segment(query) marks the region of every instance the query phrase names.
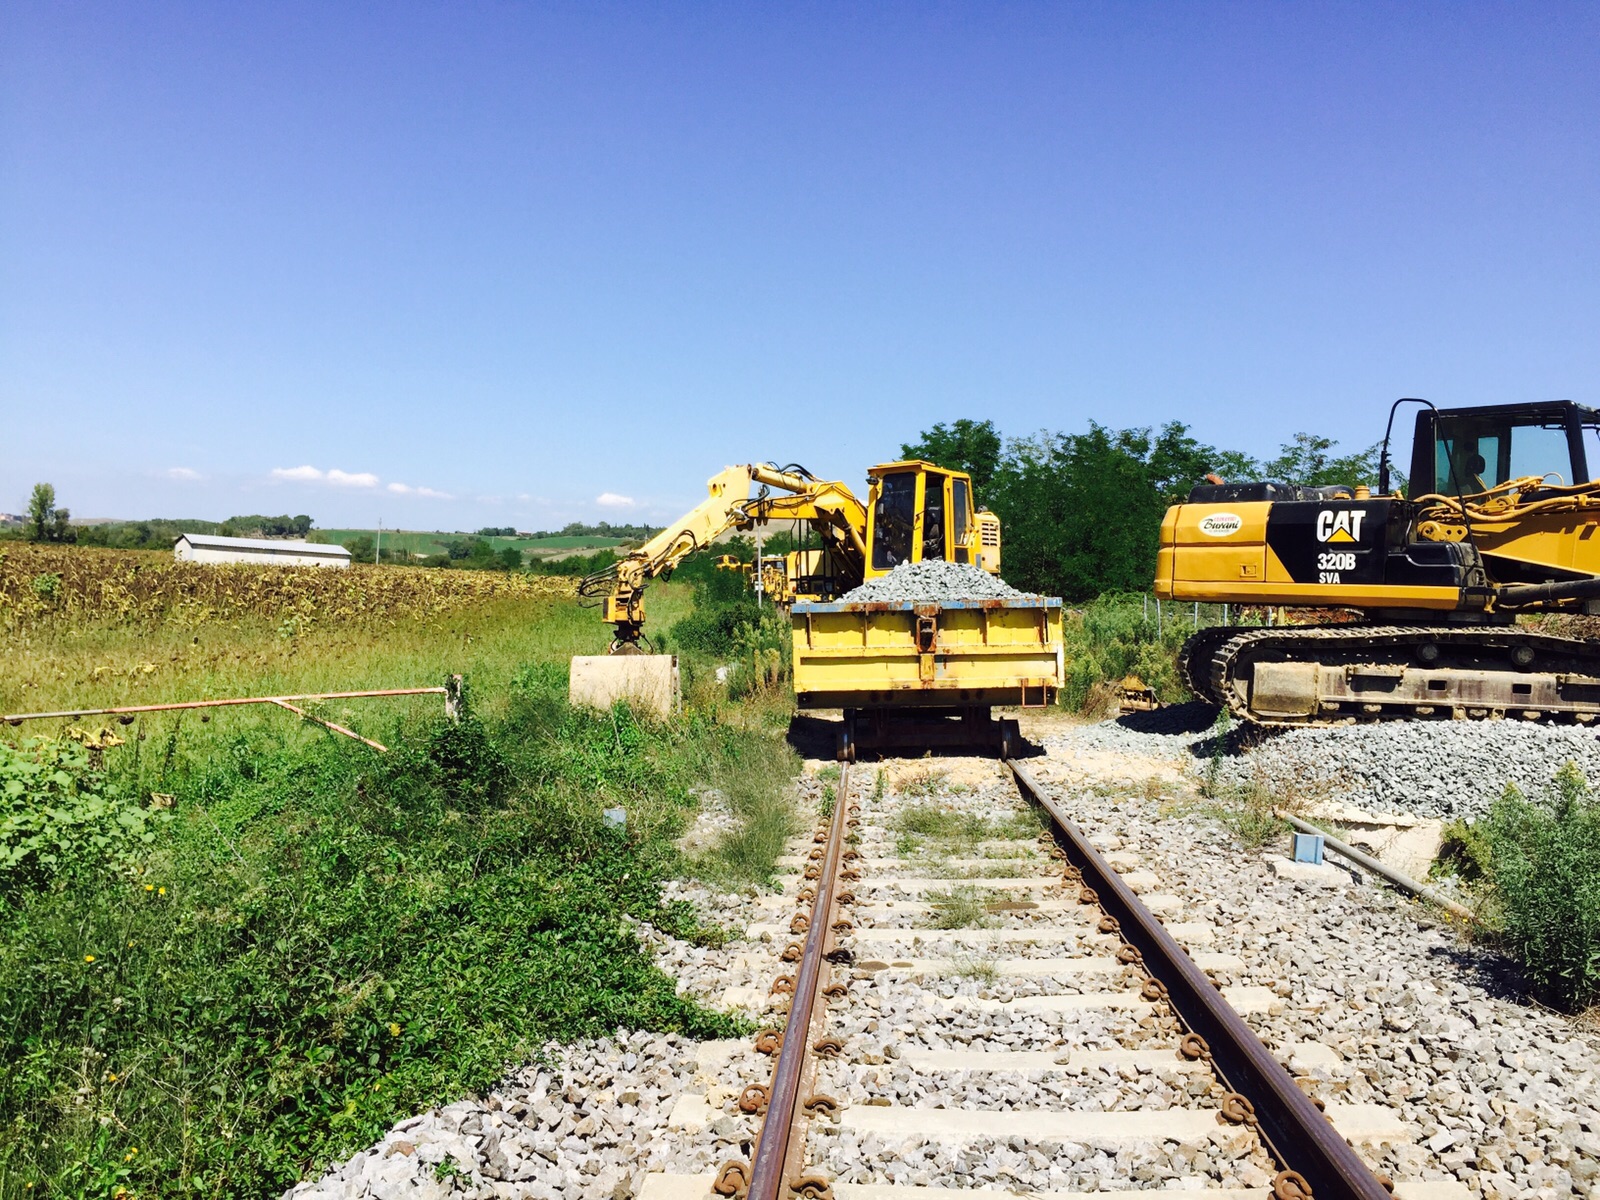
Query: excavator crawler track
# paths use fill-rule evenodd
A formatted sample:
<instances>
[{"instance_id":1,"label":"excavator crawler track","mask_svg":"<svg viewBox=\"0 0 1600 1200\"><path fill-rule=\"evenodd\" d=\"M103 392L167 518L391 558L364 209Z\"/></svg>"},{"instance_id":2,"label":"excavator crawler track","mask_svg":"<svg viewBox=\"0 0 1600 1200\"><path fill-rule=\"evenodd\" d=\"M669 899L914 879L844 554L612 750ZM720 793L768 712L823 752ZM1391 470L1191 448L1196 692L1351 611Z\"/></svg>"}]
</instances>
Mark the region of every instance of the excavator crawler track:
<instances>
[{"instance_id":1,"label":"excavator crawler track","mask_svg":"<svg viewBox=\"0 0 1600 1200\"><path fill-rule=\"evenodd\" d=\"M1510 718L1591 723L1600 715L1600 642L1533 633L1513 626L1471 627L1357 625L1236 630L1210 652L1208 689L1194 689L1245 721L1268 726L1324 725L1399 718L1470 719ZM1186 673L1202 674L1199 654Z\"/></svg>"},{"instance_id":2,"label":"excavator crawler track","mask_svg":"<svg viewBox=\"0 0 1600 1200\"><path fill-rule=\"evenodd\" d=\"M1212 659L1221 646L1233 638L1250 631L1249 627L1223 625L1201 629L1187 639L1179 651L1177 661L1180 678L1189 691L1207 702L1219 705L1223 703L1221 696L1211 690L1211 667Z\"/></svg>"}]
</instances>

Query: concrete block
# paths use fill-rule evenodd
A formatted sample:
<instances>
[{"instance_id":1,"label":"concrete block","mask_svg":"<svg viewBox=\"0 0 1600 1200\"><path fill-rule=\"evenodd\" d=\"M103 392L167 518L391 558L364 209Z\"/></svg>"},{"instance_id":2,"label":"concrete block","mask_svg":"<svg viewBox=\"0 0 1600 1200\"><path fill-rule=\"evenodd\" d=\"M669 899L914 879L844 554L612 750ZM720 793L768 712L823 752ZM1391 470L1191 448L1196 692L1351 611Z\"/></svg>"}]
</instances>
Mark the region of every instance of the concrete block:
<instances>
[{"instance_id":1,"label":"concrete block","mask_svg":"<svg viewBox=\"0 0 1600 1200\"><path fill-rule=\"evenodd\" d=\"M606 709L618 700L623 700L642 712L665 718L678 711L680 696L680 677L676 655L627 655L574 656L571 662L569 697L571 704Z\"/></svg>"}]
</instances>

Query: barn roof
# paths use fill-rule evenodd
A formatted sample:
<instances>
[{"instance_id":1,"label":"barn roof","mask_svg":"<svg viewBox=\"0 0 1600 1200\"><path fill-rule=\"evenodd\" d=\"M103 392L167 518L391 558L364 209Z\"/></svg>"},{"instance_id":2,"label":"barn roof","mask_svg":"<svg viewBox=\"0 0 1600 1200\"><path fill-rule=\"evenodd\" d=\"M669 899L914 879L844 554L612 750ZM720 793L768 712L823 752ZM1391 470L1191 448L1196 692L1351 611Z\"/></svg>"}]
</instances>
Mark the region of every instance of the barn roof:
<instances>
[{"instance_id":1,"label":"barn roof","mask_svg":"<svg viewBox=\"0 0 1600 1200\"><path fill-rule=\"evenodd\" d=\"M176 540L188 542L192 547L227 550L254 550L280 553L307 554L350 558L350 550L335 544L311 543L301 540L243 538L191 533L184 533Z\"/></svg>"}]
</instances>

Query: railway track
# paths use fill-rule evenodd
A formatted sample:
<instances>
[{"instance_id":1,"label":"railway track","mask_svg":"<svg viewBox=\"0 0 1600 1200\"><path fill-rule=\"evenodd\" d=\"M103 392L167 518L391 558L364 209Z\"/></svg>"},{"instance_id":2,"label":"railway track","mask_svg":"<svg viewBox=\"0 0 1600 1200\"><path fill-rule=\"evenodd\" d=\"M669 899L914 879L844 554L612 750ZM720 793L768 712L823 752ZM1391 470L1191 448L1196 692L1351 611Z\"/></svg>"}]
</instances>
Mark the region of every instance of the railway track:
<instances>
[{"instance_id":1,"label":"railway track","mask_svg":"<svg viewBox=\"0 0 1600 1200\"><path fill-rule=\"evenodd\" d=\"M843 768L834 807L794 864L801 873L784 898L790 907L773 925L769 1023L754 1043L772 1062L766 1078L746 1083L737 1106L761 1122L747 1153L724 1160L714 1177L647 1177L642 1200L718 1196L733 1200L913 1200L931 1186L1024 1190L1018 1179L1048 1170L1058 1196L1108 1189L1196 1189L1230 1200L1269 1196L1277 1200L1434 1200L1437 1186L1392 1185L1372 1172L1351 1143L1385 1136L1385 1113L1316 1103L1252 1032L1243 1015L1276 1003L1269 989L1227 986L1241 965L1225 955L1188 955L1156 913L1182 906L1130 858L1101 855L1024 763L1011 762L1018 793L1039 817L1040 837L988 845L989 857L939 864L969 878L935 878L894 853L896 812L908 802L873 788L866 767ZM983 897L977 927L935 928L929 921L959 894Z\"/></svg>"}]
</instances>

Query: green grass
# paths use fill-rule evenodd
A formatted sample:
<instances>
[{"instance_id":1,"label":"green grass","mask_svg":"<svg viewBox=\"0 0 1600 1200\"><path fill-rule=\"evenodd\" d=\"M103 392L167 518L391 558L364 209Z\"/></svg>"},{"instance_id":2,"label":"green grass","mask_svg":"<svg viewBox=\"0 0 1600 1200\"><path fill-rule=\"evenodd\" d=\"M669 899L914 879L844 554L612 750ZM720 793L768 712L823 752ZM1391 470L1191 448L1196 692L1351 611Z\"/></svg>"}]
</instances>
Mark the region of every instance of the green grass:
<instances>
[{"instance_id":1,"label":"green grass","mask_svg":"<svg viewBox=\"0 0 1600 1200\"><path fill-rule=\"evenodd\" d=\"M330 624L287 639L268 626L202 631L199 644L170 629L95 628L8 641L0 693L29 707L432 683L451 670L468 673L474 716L458 727L445 722L438 699L330 707L330 714L391 745L386 756L270 709L139 718L119 746L81 750L51 807L67 813L109 795L147 815L154 839L91 843L51 824L44 840L71 849L61 862L0 869L0 1196L215 1196L272 1194L360 1147L402 1116L486 1087L550 1039L602 1034L622 1026L728 1037L740 1024L678 997L622 915L701 941L717 940L686 908L661 905L658 882L693 867L729 880L767 878L789 828L786 784L795 766L770 705L720 703L664 725L567 706L565 657L603 648L608 630L591 613L564 602L494 604L441 619L344 628ZM707 782L724 790L741 828L695 864L674 849ZM7 730L0 779L25 775L31 758L22 735L52 728ZM688 597L663 587L652 591L652 618L682 613ZM608 805L628 810L625 833L601 821Z\"/></svg>"},{"instance_id":2,"label":"green grass","mask_svg":"<svg viewBox=\"0 0 1600 1200\"><path fill-rule=\"evenodd\" d=\"M925 924L926 928L945 930L992 927L997 923L989 913L988 906L993 897L985 890L971 885L958 885L948 889L932 890L926 893L924 900L934 908Z\"/></svg>"},{"instance_id":3,"label":"green grass","mask_svg":"<svg viewBox=\"0 0 1600 1200\"><path fill-rule=\"evenodd\" d=\"M983 841L1036 838L1041 828L1038 818L1029 812L1019 812L1006 818L991 818L930 803L921 803L899 810L891 823L891 829L897 833L896 850L903 858L928 852L957 857L971 855Z\"/></svg>"},{"instance_id":4,"label":"green grass","mask_svg":"<svg viewBox=\"0 0 1600 1200\"><path fill-rule=\"evenodd\" d=\"M999 972L994 956L960 956L953 960L953 972L958 978L975 980L986 985L993 985L999 979Z\"/></svg>"},{"instance_id":5,"label":"green grass","mask_svg":"<svg viewBox=\"0 0 1600 1200\"><path fill-rule=\"evenodd\" d=\"M495 536L481 539L490 542L496 552L510 546L541 556L576 550L594 550L619 546L625 539L600 536L576 535L544 538L522 538ZM382 530L382 546L388 549L403 549L412 554L432 555L440 553L450 541L463 541L478 535L466 533L387 530ZM318 529L318 534L328 542L340 544L360 536L377 538L378 529Z\"/></svg>"}]
</instances>

